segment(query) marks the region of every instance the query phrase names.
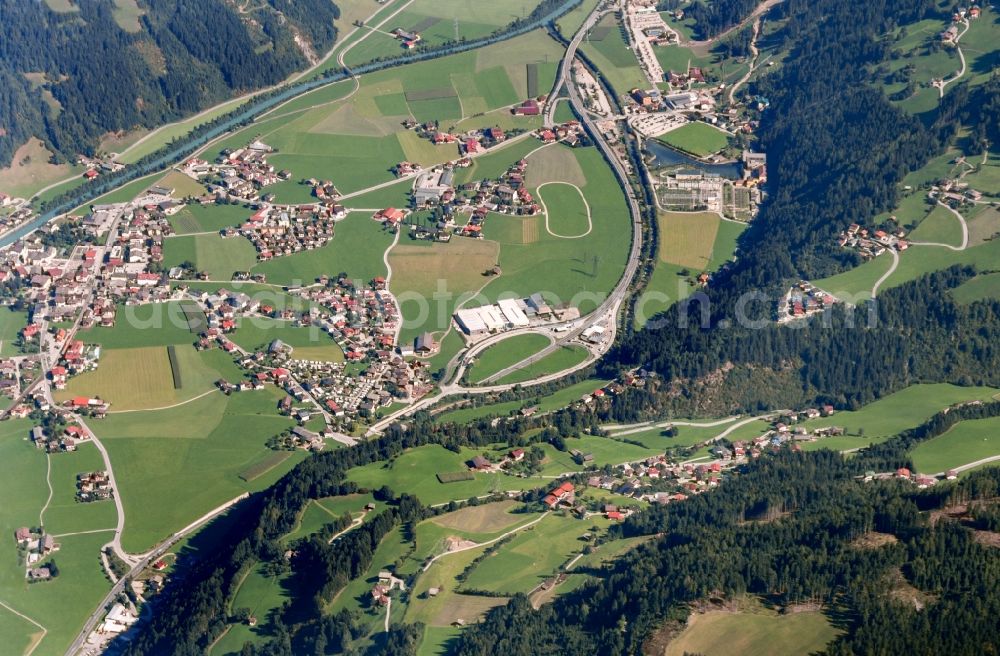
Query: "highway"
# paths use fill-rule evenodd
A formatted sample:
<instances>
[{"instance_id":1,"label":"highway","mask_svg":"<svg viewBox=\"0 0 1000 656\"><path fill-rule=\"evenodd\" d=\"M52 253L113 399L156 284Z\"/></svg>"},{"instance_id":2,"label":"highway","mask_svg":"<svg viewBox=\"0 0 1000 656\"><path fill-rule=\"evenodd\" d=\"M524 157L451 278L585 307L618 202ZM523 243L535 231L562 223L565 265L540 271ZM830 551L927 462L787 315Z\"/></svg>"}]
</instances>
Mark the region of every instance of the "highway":
<instances>
[{"instance_id":1,"label":"highway","mask_svg":"<svg viewBox=\"0 0 1000 656\"><path fill-rule=\"evenodd\" d=\"M596 127L572 81L571 70L577 50L588 32L604 14L613 9L594 10L588 17L572 39L561 62L551 98L562 88L566 89L570 101L595 144L610 163L626 196L633 229L631 248L624 272L615 288L595 311L585 317L557 324L513 330L488 337L456 355L448 364L440 386L440 394L422 399L388 416L371 426L367 435L377 434L399 420L454 394L483 394L508 390L518 385L525 386L541 384L559 379L589 366L606 352L614 342L617 332L617 318L640 262L642 243L642 217L639 204L624 168ZM483 381L488 383L537 362L563 347L575 341L588 327L603 324L607 329L600 344L589 347L590 354L584 361L571 368L522 383L479 386L473 387L460 384L462 377L475 355L513 335L531 333L540 333L553 336L557 327L565 330L547 347L527 358L496 373ZM545 126L554 125L554 102L550 102L545 111Z\"/></svg>"}]
</instances>

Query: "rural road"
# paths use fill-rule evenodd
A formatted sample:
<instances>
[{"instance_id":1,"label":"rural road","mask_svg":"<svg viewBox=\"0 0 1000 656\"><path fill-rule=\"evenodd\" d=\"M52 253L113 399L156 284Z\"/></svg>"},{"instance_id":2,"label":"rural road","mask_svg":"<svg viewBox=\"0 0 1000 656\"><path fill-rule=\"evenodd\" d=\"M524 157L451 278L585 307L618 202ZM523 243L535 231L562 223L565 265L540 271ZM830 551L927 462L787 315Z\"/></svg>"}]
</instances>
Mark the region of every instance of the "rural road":
<instances>
[{"instance_id":1,"label":"rural road","mask_svg":"<svg viewBox=\"0 0 1000 656\"><path fill-rule=\"evenodd\" d=\"M970 27L969 19L963 19L964 28L962 32L956 36L954 41L957 53L960 59L961 67L952 77L946 80L942 80L939 86L939 97L943 98L946 86L956 81L965 75L967 68L967 64L962 50L959 44L960 39L966 34Z\"/></svg>"},{"instance_id":2,"label":"rural road","mask_svg":"<svg viewBox=\"0 0 1000 656\"><path fill-rule=\"evenodd\" d=\"M899 255L896 249L892 247L889 251L893 261L890 267L874 284L871 291L872 298L876 297L879 289L884 282L896 271L899 263Z\"/></svg>"},{"instance_id":3,"label":"rural road","mask_svg":"<svg viewBox=\"0 0 1000 656\"><path fill-rule=\"evenodd\" d=\"M425 572L439 559L446 556L490 545L533 525L537 524L548 515L551 511L546 511L536 519L512 529L497 537L487 541L470 545L453 550L444 552L433 557L426 563L421 572Z\"/></svg>"}]
</instances>

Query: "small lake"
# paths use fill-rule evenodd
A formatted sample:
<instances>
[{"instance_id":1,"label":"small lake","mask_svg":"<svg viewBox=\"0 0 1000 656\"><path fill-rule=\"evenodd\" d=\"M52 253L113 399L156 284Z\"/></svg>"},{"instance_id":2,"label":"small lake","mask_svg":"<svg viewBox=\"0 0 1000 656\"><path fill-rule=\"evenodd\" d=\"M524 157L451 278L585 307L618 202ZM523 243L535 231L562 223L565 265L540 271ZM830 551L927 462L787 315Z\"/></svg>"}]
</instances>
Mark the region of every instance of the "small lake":
<instances>
[{"instance_id":1,"label":"small lake","mask_svg":"<svg viewBox=\"0 0 1000 656\"><path fill-rule=\"evenodd\" d=\"M722 164L709 164L702 162L652 139L648 139L643 142L644 149L654 156L654 160L650 163L650 167L682 166L710 173L716 174L728 179L741 179L741 165L737 162Z\"/></svg>"}]
</instances>

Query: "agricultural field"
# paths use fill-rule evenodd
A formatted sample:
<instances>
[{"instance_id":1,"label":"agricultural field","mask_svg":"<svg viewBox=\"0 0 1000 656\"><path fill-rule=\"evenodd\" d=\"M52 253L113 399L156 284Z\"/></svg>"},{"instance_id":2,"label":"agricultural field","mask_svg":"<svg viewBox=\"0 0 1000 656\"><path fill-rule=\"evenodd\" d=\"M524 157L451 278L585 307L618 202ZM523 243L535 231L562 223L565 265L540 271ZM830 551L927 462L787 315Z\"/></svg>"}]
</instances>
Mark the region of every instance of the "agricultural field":
<instances>
[{"instance_id":1,"label":"agricultural field","mask_svg":"<svg viewBox=\"0 0 1000 656\"><path fill-rule=\"evenodd\" d=\"M162 177L156 181L156 185L169 189L173 189L172 197L181 200L188 197L195 197L200 196L206 193L206 189L205 185L178 170L171 170Z\"/></svg>"},{"instance_id":2,"label":"agricultural field","mask_svg":"<svg viewBox=\"0 0 1000 656\"><path fill-rule=\"evenodd\" d=\"M63 535L78 530L99 530L114 526L114 508L108 516L102 508L88 509L77 518L69 511L76 482L68 478L92 466L94 461L84 446L78 452L53 455L53 500L45 515L46 524L50 525L61 547L54 556L61 574L52 581L31 585L25 582L24 568L17 554L12 540L5 540L0 565L0 601L30 618L47 631L44 636L38 626L18 617L5 608L0 608L0 636L10 653L22 653L37 642L33 654L46 656L64 653L89 614L110 586L102 573L98 555L100 547L109 540L110 533ZM0 483L0 495L6 500L0 507L0 531L9 536L20 526L36 526L49 493L46 481L46 456L26 441L31 422L23 419L4 422L0 432L0 458L9 468Z\"/></svg>"},{"instance_id":3,"label":"agricultural field","mask_svg":"<svg viewBox=\"0 0 1000 656\"><path fill-rule=\"evenodd\" d=\"M483 293L491 302L505 296L525 297L540 291L551 302L569 302L585 314L595 309L620 279L627 256L631 234L628 212L620 186L595 148L568 149L560 145L542 148L527 157L529 176L538 175L544 180L551 180L553 159L576 163L567 165L568 177L575 180L577 170L582 171L585 184L579 185L593 218L591 232L576 238L559 237L546 230L543 217L490 216L483 231L486 239L496 240L500 245L499 260L503 273L483 288ZM537 174L531 173L534 156L545 153ZM548 195L550 187L546 186L542 192ZM530 190L537 196L537 186ZM514 161L509 159L504 168Z\"/></svg>"},{"instance_id":4,"label":"agricultural field","mask_svg":"<svg viewBox=\"0 0 1000 656\"><path fill-rule=\"evenodd\" d=\"M547 337L537 334L527 334L514 336L506 339L482 352L476 359L476 363L467 375L471 383L477 383L490 376L528 357L549 345L550 341Z\"/></svg>"},{"instance_id":5,"label":"agricultural field","mask_svg":"<svg viewBox=\"0 0 1000 656\"><path fill-rule=\"evenodd\" d=\"M658 262L690 269L694 272L709 271L714 270L732 256L738 236L745 228L745 224L724 221L716 214L708 212L691 213L685 212L659 212L658 216L661 239L658 250Z\"/></svg>"},{"instance_id":6,"label":"agricultural field","mask_svg":"<svg viewBox=\"0 0 1000 656\"><path fill-rule=\"evenodd\" d=\"M395 16L383 22L377 18L368 24L378 27L377 31L373 29L359 44L351 49L345 59L347 65L356 66L378 58L398 56L406 53L401 41L388 34L395 28L421 34L420 46L434 47L458 39L471 40L488 36L499 29L524 16L525 6L513 0L500 0L496 2L485 3L474 0L417 0Z\"/></svg>"},{"instance_id":7,"label":"agricultural field","mask_svg":"<svg viewBox=\"0 0 1000 656\"><path fill-rule=\"evenodd\" d=\"M173 344L193 344L197 339L197 332L202 330L203 316L194 303L181 301L172 301L167 303L130 306L119 306L115 326L107 328L96 326L88 330L78 333L77 337L87 343L98 343L105 349L132 348L152 346L165 346ZM193 308L202 321L192 328L185 313L185 308Z\"/></svg>"},{"instance_id":8,"label":"agricultural field","mask_svg":"<svg viewBox=\"0 0 1000 656\"><path fill-rule=\"evenodd\" d=\"M48 478L53 490L52 497L42 516L44 526L56 536L76 532L106 530L105 540L110 540L117 521L117 514L114 502L110 500L83 503L77 502L75 497L77 490L76 483L78 474L105 469L103 459L98 449L91 444L82 444L75 453L49 455L51 469Z\"/></svg>"},{"instance_id":9,"label":"agricultural field","mask_svg":"<svg viewBox=\"0 0 1000 656\"><path fill-rule=\"evenodd\" d=\"M554 574L558 568L584 549L587 543L580 538L586 533L594 533L594 527L606 526L608 521L601 518L591 518L582 522L574 517L563 517L557 514L550 514L532 527L526 528L475 567L461 587L467 590L482 590L503 594L528 593Z\"/></svg>"},{"instance_id":10,"label":"agricultural field","mask_svg":"<svg viewBox=\"0 0 1000 656\"><path fill-rule=\"evenodd\" d=\"M620 95L626 94L633 88L647 89L650 83L640 67L635 55L628 46L623 26L612 13L604 17L590 31L588 36L581 45L581 49L594 63L607 78L616 93Z\"/></svg>"},{"instance_id":11,"label":"agricultural field","mask_svg":"<svg viewBox=\"0 0 1000 656\"><path fill-rule=\"evenodd\" d=\"M248 271L257 261L257 252L249 241L241 237L224 238L217 234L197 234L199 235L179 236L163 240L164 268L176 266L186 261L192 262L198 270L207 272L211 279L221 281L231 281L234 271Z\"/></svg>"},{"instance_id":12,"label":"agricultural field","mask_svg":"<svg viewBox=\"0 0 1000 656\"><path fill-rule=\"evenodd\" d=\"M585 361L589 355L588 348L577 345L561 347L537 361L510 373L495 381L498 384L506 384L527 382L543 376L559 372L577 365Z\"/></svg>"},{"instance_id":13,"label":"agricultural field","mask_svg":"<svg viewBox=\"0 0 1000 656\"><path fill-rule=\"evenodd\" d=\"M657 137L656 140L668 146L698 157L704 157L716 153L726 147L730 135L726 132L707 123L700 121L693 121Z\"/></svg>"},{"instance_id":14,"label":"agricultural field","mask_svg":"<svg viewBox=\"0 0 1000 656\"><path fill-rule=\"evenodd\" d=\"M451 316L459 304L471 298L491 280L483 274L496 264L500 248L496 241L455 236L447 243L420 241L404 241L390 250L389 263L392 269L390 288L399 300L404 320L400 341L405 343L424 331L440 332L447 329L451 321Z\"/></svg>"},{"instance_id":15,"label":"agricultural field","mask_svg":"<svg viewBox=\"0 0 1000 656\"><path fill-rule=\"evenodd\" d=\"M585 463L587 467L602 467L609 464L614 465L641 460L653 455L662 454L665 447L645 447L610 438L585 435L578 438L565 438L566 450L561 452L551 445L546 443L540 445L546 453L546 457L542 464L541 476L555 476L583 470L584 466L574 460L569 451L576 450L593 456L593 462ZM672 444L673 440L663 438ZM625 439L631 439L630 435Z\"/></svg>"},{"instance_id":16,"label":"agricultural field","mask_svg":"<svg viewBox=\"0 0 1000 656\"><path fill-rule=\"evenodd\" d=\"M907 429L919 425L938 412L951 405L968 401L993 399L1000 391L990 387L963 387L947 384L925 384L911 386L878 400L855 411L840 411L832 416L805 421L799 424L808 429L830 426L841 426L846 432L845 440L853 440L853 448L866 446L870 444L883 441ZM823 448L824 444L833 444L828 437L807 445L814 448Z\"/></svg>"},{"instance_id":17,"label":"agricultural field","mask_svg":"<svg viewBox=\"0 0 1000 656\"><path fill-rule=\"evenodd\" d=\"M236 369L229 356L218 350L199 352L190 344L175 345L176 371L168 355L169 347L157 346L103 350L97 369L70 378L65 389L53 393L57 402L80 396L99 397L111 403L111 412L131 411L162 407L184 402L214 389L214 383L221 375L232 376ZM174 374L181 382L180 386L175 386Z\"/></svg>"},{"instance_id":18,"label":"agricultural field","mask_svg":"<svg viewBox=\"0 0 1000 656\"><path fill-rule=\"evenodd\" d=\"M181 235L210 232L217 232L224 229L237 226L246 221L253 211L241 205L214 204L205 206L197 203L187 205L181 210L168 219L176 234Z\"/></svg>"},{"instance_id":19,"label":"agricultural field","mask_svg":"<svg viewBox=\"0 0 1000 656\"><path fill-rule=\"evenodd\" d=\"M975 276L950 292L955 302L965 304L987 299L1000 300L1000 273L989 273Z\"/></svg>"},{"instance_id":20,"label":"agricultural field","mask_svg":"<svg viewBox=\"0 0 1000 656\"><path fill-rule=\"evenodd\" d=\"M915 467L919 473L933 474L983 459L1000 455L1000 419L986 419L962 421L943 434L921 443L909 453Z\"/></svg>"},{"instance_id":21,"label":"agricultural field","mask_svg":"<svg viewBox=\"0 0 1000 656\"><path fill-rule=\"evenodd\" d=\"M474 479L444 484L437 479L436 474L464 471L468 469L466 462L479 453L479 450L463 449L461 455L437 445L429 445L409 450L390 462L379 462L350 470L348 479L357 483L361 487L376 489L384 485L390 486L396 493L405 492L416 495L426 506L488 494L494 489L521 489L532 486L532 482L500 474L484 473L474 473Z\"/></svg>"},{"instance_id":22,"label":"agricultural field","mask_svg":"<svg viewBox=\"0 0 1000 656\"><path fill-rule=\"evenodd\" d=\"M309 177L332 180L344 195L392 181L391 167L405 159L427 166L458 156L454 146L435 148L404 129L400 123L410 115L420 120L439 120L443 130L464 117L483 113L481 128L495 123L485 114L517 103L527 97L528 65L538 72L538 86L548 90L554 79L559 53L558 45L539 31L487 48L365 75L358 91L345 101L352 88L346 84L329 85L290 101L260 121L212 146L203 156L213 160L222 149L242 146L255 135L278 150L270 159L275 167L291 170L294 179L269 187L280 202L312 202L311 189L298 180ZM497 7L477 4L475 12L495 12ZM351 202L348 207L368 208L386 205ZM527 117L521 127L537 126L537 119ZM349 55L356 56L368 42L368 38ZM518 119L509 118L508 126L518 127ZM466 1L447 0L451 4L466 6Z\"/></svg>"},{"instance_id":23,"label":"agricultural field","mask_svg":"<svg viewBox=\"0 0 1000 656\"><path fill-rule=\"evenodd\" d=\"M112 414L92 427L105 444L114 465L127 517L122 543L129 552L140 552L214 508L246 491L264 489L305 457L301 451L248 482L239 475L272 453L265 445L267 439L291 426L293 421L277 414L277 403L282 394L270 386L262 391L242 393L227 397L220 394L210 394L171 409Z\"/></svg>"},{"instance_id":24,"label":"agricultural field","mask_svg":"<svg viewBox=\"0 0 1000 656\"><path fill-rule=\"evenodd\" d=\"M636 305L635 326L640 329L652 317L691 295L695 289L695 278L700 271L715 271L733 256L740 236L746 228L746 224L722 220L718 215L707 212L696 213L680 212L660 212L658 216L660 225L657 261L643 294ZM707 242L711 235L712 243Z\"/></svg>"},{"instance_id":25,"label":"agricultural field","mask_svg":"<svg viewBox=\"0 0 1000 656\"><path fill-rule=\"evenodd\" d=\"M837 636L838 632L823 613L818 611L806 611L783 615L763 609L742 612L712 611L692 615L688 620L686 629L669 643L663 654L667 656L679 656L690 653L698 653L707 656L720 656L737 653L749 656L765 656L776 653L791 654L806 654L820 651Z\"/></svg>"},{"instance_id":26,"label":"agricultural field","mask_svg":"<svg viewBox=\"0 0 1000 656\"><path fill-rule=\"evenodd\" d=\"M922 219L916 229L909 234L909 240L939 243L960 247L962 243L962 234L960 221L947 208L937 205Z\"/></svg>"},{"instance_id":27,"label":"agricultural field","mask_svg":"<svg viewBox=\"0 0 1000 656\"><path fill-rule=\"evenodd\" d=\"M832 276L814 281L816 286L832 294L845 302L857 303L871 297L871 290L877 280L890 270L893 261L891 255L884 253L883 255L875 258L861 265ZM886 288L884 282L882 288Z\"/></svg>"},{"instance_id":28,"label":"agricultural field","mask_svg":"<svg viewBox=\"0 0 1000 656\"><path fill-rule=\"evenodd\" d=\"M937 108L939 96L938 90L930 86L931 80L949 77L959 70L961 64L954 49L935 47L940 32L947 27L947 22L932 18L923 20L896 31L894 35L897 40L889 46L903 55L888 62L888 74L883 81L883 87L888 97L900 92L907 87L905 69L910 69L909 78L915 86L913 94L897 102L903 108L910 112L919 114Z\"/></svg>"}]
</instances>

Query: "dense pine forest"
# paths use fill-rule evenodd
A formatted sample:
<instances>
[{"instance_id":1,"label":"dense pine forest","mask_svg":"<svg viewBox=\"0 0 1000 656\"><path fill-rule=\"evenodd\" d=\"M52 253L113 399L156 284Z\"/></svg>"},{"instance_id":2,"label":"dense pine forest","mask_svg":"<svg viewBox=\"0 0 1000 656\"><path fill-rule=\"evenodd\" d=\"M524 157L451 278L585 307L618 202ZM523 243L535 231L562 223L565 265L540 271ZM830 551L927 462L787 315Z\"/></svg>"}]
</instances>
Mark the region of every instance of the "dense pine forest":
<instances>
[{"instance_id":1,"label":"dense pine forest","mask_svg":"<svg viewBox=\"0 0 1000 656\"><path fill-rule=\"evenodd\" d=\"M189 115L228 97L279 82L294 71L308 65L307 55L295 41L296 33L316 54L328 51L336 37L337 6L328 0L267 0L250 22L230 3L219 0L140 0L141 16L135 31L125 29L115 20L113 0L95 0L76 3L77 11L57 13L42 2L0 2L0 166L9 165L14 151L34 135L42 139L59 160L71 159L78 153L92 153L104 134L141 127L151 128Z\"/></svg>"}]
</instances>

